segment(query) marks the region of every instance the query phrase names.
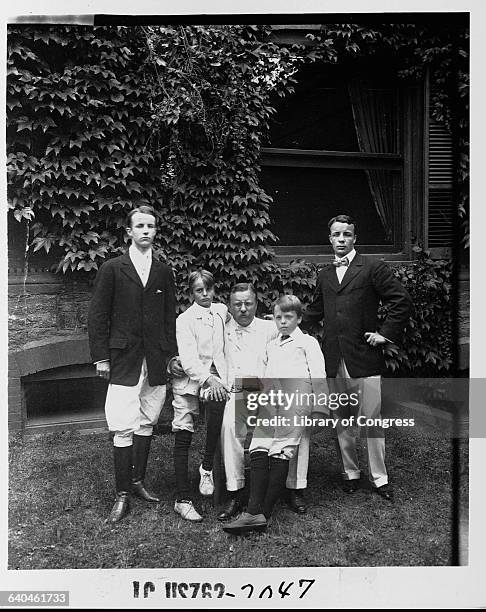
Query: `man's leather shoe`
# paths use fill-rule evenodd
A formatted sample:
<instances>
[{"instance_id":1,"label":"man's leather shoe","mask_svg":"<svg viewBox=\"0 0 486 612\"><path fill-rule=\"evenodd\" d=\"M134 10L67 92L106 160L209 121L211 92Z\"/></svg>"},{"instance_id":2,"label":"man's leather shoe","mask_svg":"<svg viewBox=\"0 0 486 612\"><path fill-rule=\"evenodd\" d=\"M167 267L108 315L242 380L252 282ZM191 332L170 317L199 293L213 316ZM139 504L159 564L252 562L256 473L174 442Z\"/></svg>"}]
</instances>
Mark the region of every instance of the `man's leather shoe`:
<instances>
[{"instance_id":1,"label":"man's leather shoe","mask_svg":"<svg viewBox=\"0 0 486 612\"><path fill-rule=\"evenodd\" d=\"M144 485L143 481L133 482L131 488L133 493L138 497L148 502L159 503L160 499L147 491Z\"/></svg>"},{"instance_id":2,"label":"man's leather shoe","mask_svg":"<svg viewBox=\"0 0 486 612\"><path fill-rule=\"evenodd\" d=\"M236 519L222 526L224 531L235 535L239 535L251 531L259 531L257 532L265 531L267 527L267 520L263 514L254 515L244 512Z\"/></svg>"},{"instance_id":3,"label":"man's leather shoe","mask_svg":"<svg viewBox=\"0 0 486 612\"><path fill-rule=\"evenodd\" d=\"M391 485L386 484L379 487L375 487L374 490L376 493L385 499L392 502L394 501L393 492L393 491L390 486Z\"/></svg>"},{"instance_id":4,"label":"man's leather shoe","mask_svg":"<svg viewBox=\"0 0 486 612\"><path fill-rule=\"evenodd\" d=\"M241 506L238 497L230 497L225 503L222 507L217 517L218 521L225 521L235 516L240 509Z\"/></svg>"},{"instance_id":5,"label":"man's leather shoe","mask_svg":"<svg viewBox=\"0 0 486 612\"><path fill-rule=\"evenodd\" d=\"M116 501L107 520L108 524L114 524L120 521L125 517L129 510L129 503L128 501L129 497L127 492L119 492L116 496Z\"/></svg>"},{"instance_id":6,"label":"man's leather shoe","mask_svg":"<svg viewBox=\"0 0 486 612\"><path fill-rule=\"evenodd\" d=\"M354 479L350 480L344 480L343 483L343 491L349 494L355 493L359 488L359 479Z\"/></svg>"},{"instance_id":7,"label":"man's leather shoe","mask_svg":"<svg viewBox=\"0 0 486 612\"><path fill-rule=\"evenodd\" d=\"M299 490L289 490L288 495L288 505L295 513L300 514L306 514L307 508L303 497L303 493Z\"/></svg>"}]
</instances>

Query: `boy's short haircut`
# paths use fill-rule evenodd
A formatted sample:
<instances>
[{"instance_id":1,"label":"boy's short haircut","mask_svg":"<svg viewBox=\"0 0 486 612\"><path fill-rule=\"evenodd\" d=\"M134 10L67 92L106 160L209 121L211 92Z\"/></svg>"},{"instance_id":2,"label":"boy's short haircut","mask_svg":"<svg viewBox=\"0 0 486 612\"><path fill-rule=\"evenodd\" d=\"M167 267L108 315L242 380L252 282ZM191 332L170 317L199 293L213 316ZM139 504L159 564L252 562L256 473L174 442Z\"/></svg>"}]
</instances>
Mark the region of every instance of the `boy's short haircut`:
<instances>
[{"instance_id":1,"label":"boy's short haircut","mask_svg":"<svg viewBox=\"0 0 486 612\"><path fill-rule=\"evenodd\" d=\"M248 282L239 282L241 283L237 283L232 286L230 291L230 295L232 295L237 292L250 291L252 292L256 300L257 298L257 293L255 288L253 284Z\"/></svg>"},{"instance_id":2,"label":"boy's short haircut","mask_svg":"<svg viewBox=\"0 0 486 612\"><path fill-rule=\"evenodd\" d=\"M195 281L202 280L204 285L207 289L211 289L215 285L215 281L212 273L206 270L202 269L197 269L199 270L194 271L189 274L188 281L189 287L191 291Z\"/></svg>"},{"instance_id":3,"label":"boy's short haircut","mask_svg":"<svg viewBox=\"0 0 486 612\"><path fill-rule=\"evenodd\" d=\"M287 294L279 297L275 303L273 308L279 307L282 312L289 312L294 311L298 317L302 317L302 304L298 297L294 295Z\"/></svg>"},{"instance_id":4,"label":"boy's short haircut","mask_svg":"<svg viewBox=\"0 0 486 612\"><path fill-rule=\"evenodd\" d=\"M157 217L155 211L151 206L147 205L142 205L138 207L131 210L127 215L126 223L126 227L131 228L131 224L132 218L136 213L148 214L153 216L157 223Z\"/></svg>"}]
</instances>

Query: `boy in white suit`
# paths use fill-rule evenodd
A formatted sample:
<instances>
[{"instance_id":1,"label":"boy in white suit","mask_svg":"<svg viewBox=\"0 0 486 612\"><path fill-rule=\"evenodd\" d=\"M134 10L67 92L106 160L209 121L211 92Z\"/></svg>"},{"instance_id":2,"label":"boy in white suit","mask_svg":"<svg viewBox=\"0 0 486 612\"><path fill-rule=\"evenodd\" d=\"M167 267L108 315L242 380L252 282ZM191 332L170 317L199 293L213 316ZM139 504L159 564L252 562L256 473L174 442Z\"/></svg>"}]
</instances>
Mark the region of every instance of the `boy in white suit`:
<instances>
[{"instance_id":1,"label":"boy in white suit","mask_svg":"<svg viewBox=\"0 0 486 612\"><path fill-rule=\"evenodd\" d=\"M289 460L296 455L303 436L310 436L310 430L300 423L300 417L305 415L309 416L315 408L307 402L295 402L286 414L288 422L269 426L264 423L256 425L250 447L250 495L247 511L242 513L237 519L222 526L226 532L238 534L253 530L260 531L265 530L274 505L284 491L289 469ZM274 309L274 317L279 333L278 337L267 344L264 384L268 386L271 378L277 382L272 388L295 394L316 394L327 391L324 358L316 339L303 333L298 326L302 319L302 306L299 299L292 295L283 295L276 301ZM285 416L280 412L276 410L280 417Z\"/></svg>"},{"instance_id":2,"label":"boy in white suit","mask_svg":"<svg viewBox=\"0 0 486 612\"><path fill-rule=\"evenodd\" d=\"M199 491L203 495L212 495L214 491L212 468L215 449L219 439L225 404L228 397L229 379L228 365L225 353L225 325L228 308L224 305L212 302L214 295L214 279L211 273L205 270L199 270L189 275L189 284L194 303L176 319L176 336L180 361L186 376L173 379L173 399L174 417L172 423L172 429L175 434L174 463L176 479L177 495L174 510L185 519L191 521L201 521L202 517L195 509L191 500L188 473L188 455L194 429L194 415L198 415L200 397L206 400L207 424L205 454L199 469L200 475Z\"/></svg>"},{"instance_id":3,"label":"boy in white suit","mask_svg":"<svg viewBox=\"0 0 486 612\"><path fill-rule=\"evenodd\" d=\"M245 441L252 430L247 424L245 411L240 406L245 406L248 393L259 388L259 381L264 375L264 362L268 343L276 339L279 333L274 321L261 319L255 316L258 303L256 289L251 283L241 282L232 286L229 299L229 311L232 317L226 326L227 349L231 359L237 388L244 381L244 388L232 393L225 409L221 433L221 439L226 479L226 499L218 514L218 520L225 521L234 517L241 508L242 501L240 494L245 485L244 452ZM307 485L307 476L309 453L310 430L306 430L302 436L296 456L290 461L286 495L289 506L295 513L302 514L307 511L302 494Z\"/></svg>"}]
</instances>

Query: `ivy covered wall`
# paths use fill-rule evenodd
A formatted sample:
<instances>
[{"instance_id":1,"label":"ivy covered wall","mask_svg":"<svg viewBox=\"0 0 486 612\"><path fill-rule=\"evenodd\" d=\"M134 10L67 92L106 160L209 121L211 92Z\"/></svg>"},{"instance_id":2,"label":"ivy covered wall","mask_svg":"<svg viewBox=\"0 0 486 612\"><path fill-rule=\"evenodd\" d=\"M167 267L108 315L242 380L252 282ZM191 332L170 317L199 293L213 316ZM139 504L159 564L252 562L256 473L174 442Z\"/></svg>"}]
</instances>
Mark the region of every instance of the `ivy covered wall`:
<instances>
[{"instance_id":1,"label":"ivy covered wall","mask_svg":"<svg viewBox=\"0 0 486 612\"><path fill-rule=\"evenodd\" d=\"M153 149L148 144L150 136L150 110L148 88L140 69L144 61L145 43L140 31L114 28L98 30L79 26L26 26L8 29L7 110L7 148L9 205L16 220L28 220L30 253L56 248L59 255L57 270L63 271L89 271L97 268L104 257L122 252L124 237L123 227L127 209L142 203L151 203L160 198L159 184L160 164Z\"/></svg>"},{"instance_id":2,"label":"ivy covered wall","mask_svg":"<svg viewBox=\"0 0 486 612\"><path fill-rule=\"evenodd\" d=\"M54 253L55 267L68 283L87 288L102 260L124 251L126 239L123 227L127 210L144 202L155 206L159 216L159 253L174 268L180 307L187 306L186 271L200 265L215 272L221 297L226 298L231 283L244 278L256 283L265 299L265 309L281 291L293 291L307 302L315 279L315 266L298 261L289 268L280 268L272 259L272 247L278 239L269 228L270 199L259 186L259 150L272 115L274 98L292 93L293 74L302 63L316 61L340 62L388 48L402 58L403 78L415 78L429 67L444 75L444 88L436 109L444 108L443 122L450 121L451 73L457 71L443 62L454 55L444 34L442 52L433 37L421 39L426 52L416 55L417 32L406 28L365 28L357 26L327 26L310 45L275 45L270 26L105 27L57 26L14 26L8 31L7 135L9 215L25 228L26 262L35 261L35 253ZM27 341L32 330L24 324L36 299L30 288L20 283L12 295L13 323L22 322L17 344ZM426 361L448 370L451 349L429 331L426 344L431 352ZM452 318L444 283L435 284L436 298L446 307L445 318ZM81 312L75 329L83 329L84 316ZM397 366L407 358L391 356ZM435 315L426 308L426 324ZM424 365L413 357L412 367Z\"/></svg>"}]
</instances>

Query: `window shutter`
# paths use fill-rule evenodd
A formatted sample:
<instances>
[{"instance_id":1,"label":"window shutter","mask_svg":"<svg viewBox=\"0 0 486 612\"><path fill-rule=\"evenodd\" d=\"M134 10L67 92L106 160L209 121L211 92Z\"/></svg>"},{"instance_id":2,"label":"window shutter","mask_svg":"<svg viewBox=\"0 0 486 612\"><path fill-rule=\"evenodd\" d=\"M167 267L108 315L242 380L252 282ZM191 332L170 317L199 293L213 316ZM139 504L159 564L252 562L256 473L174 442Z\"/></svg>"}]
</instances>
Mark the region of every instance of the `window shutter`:
<instances>
[{"instance_id":1,"label":"window shutter","mask_svg":"<svg viewBox=\"0 0 486 612\"><path fill-rule=\"evenodd\" d=\"M429 158L428 181L429 192L428 203L428 248L451 247L453 243L454 233L453 171L453 155L452 138L449 132L440 124L430 118L429 129Z\"/></svg>"}]
</instances>

